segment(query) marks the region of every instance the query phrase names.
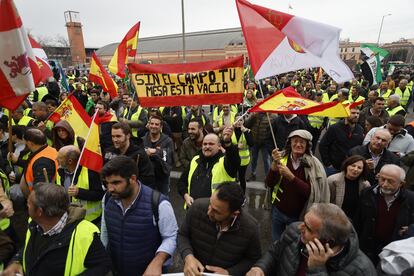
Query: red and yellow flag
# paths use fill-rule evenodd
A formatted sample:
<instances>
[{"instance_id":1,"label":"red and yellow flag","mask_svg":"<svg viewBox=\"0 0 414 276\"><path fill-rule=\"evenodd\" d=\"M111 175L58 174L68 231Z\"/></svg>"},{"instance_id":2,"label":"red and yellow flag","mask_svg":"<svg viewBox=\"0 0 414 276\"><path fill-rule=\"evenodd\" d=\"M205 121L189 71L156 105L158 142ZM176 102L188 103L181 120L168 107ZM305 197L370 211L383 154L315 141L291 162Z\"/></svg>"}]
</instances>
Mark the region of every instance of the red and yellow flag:
<instances>
[{"instance_id":1,"label":"red and yellow flag","mask_svg":"<svg viewBox=\"0 0 414 276\"><path fill-rule=\"evenodd\" d=\"M103 164L102 152L101 151L100 146L99 127L95 120L97 116L97 111L92 120L89 131L88 135L87 135L84 147L82 151L79 164L89 169L99 173L101 171Z\"/></svg>"},{"instance_id":2,"label":"red and yellow flag","mask_svg":"<svg viewBox=\"0 0 414 276\"><path fill-rule=\"evenodd\" d=\"M349 117L349 109L339 102L335 102L321 103L304 98L291 87L288 87L278 92L252 107L248 112L266 112L282 114L289 114L308 115L328 117Z\"/></svg>"},{"instance_id":3,"label":"red and yellow flag","mask_svg":"<svg viewBox=\"0 0 414 276\"><path fill-rule=\"evenodd\" d=\"M174 106L179 105L185 106L190 105L215 104L233 104L242 102L243 98L243 56L233 57L228 59L193 63L177 64L139 64L129 63L128 65L131 81L135 88L141 105L143 107Z\"/></svg>"},{"instance_id":4,"label":"red and yellow flag","mask_svg":"<svg viewBox=\"0 0 414 276\"><path fill-rule=\"evenodd\" d=\"M74 130L77 135L83 138L86 138L88 133L91 122L91 118L86 112L82 105L81 105L73 94L70 94L52 114L50 115L49 120L56 124L61 120L66 120L71 126Z\"/></svg>"},{"instance_id":5,"label":"red and yellow flag","mask_svg":"<svg viewBox=\"0 0 414 276\"><path fill-rule=\"evenodd\" d=\"M105 92L109 92L109 93L112 99L113 98L117 96L118 86L105 69L100 62L95 53L93 53L91 61L90 71L88 79L102 86L102 87Z\"/></svg>"},{"instance_id":6,"label":"red and yellow flag","mask_svg":"<svg viewBox=\"0 0 414 276\"><path fill-rule=\"evenodd\" d=\"M136 54L138 43L138 36L140 25L140 21L131 28L123 39L118 46L108 66L109 70L113 73L117 75L122 78L125 78L125 73L126 65L128 61L127 57L134 57Z\"/></svg>"}]
</instances>

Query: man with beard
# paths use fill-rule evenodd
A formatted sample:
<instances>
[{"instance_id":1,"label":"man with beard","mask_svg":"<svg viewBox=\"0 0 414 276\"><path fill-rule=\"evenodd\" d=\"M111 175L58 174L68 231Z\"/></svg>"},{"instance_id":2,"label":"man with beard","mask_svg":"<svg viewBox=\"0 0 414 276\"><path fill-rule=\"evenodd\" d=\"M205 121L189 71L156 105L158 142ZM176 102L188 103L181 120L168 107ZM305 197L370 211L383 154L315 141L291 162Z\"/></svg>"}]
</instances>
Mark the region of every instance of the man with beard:
<instances>
[{"instance_id":1,"label":"man with beard","mask_svg":"<svg viewBox=\"0 0 414 276\"><path fill-rule=\"evenodd\" d=\"M136 164L127 156L117 156L104 165L101 174L108 191L103 200L103 209L101 231L101 240L111 254L115 275L160 275L166 271L176 247L177 224L172 206L165 196L143 184L141 184L137 178L138 173Z\"/></svg>"},{"instance_id":2,"label":"man with beard","mask_svg":"<svg viewBox=\"0 0 414 276\"><path fill-rule=\"evenodd\" d=\"M184 271L185 275L198 275L203 272L208 271L225 275L244 275L261 255L261 250L259 236L259 231L257 221L249 214L243 211L242 208L244 201L243 191L237 183L222 183L215 191L210 198L205 198L197 199L186 214L185 219L180 228L178 236L178 250L184 262Z\"/></svg>"},{"instance_id":3,"label":"man with beard","mask_svg":"<svg viewBox=\"0 0 414 276\"><path fill-rule=\"evenodd\" d=\"M48 141L47 141L50 146L52 143L51 138L52 140L52 130L54 126L53 122L46 119L49 117L49 113L47 105L43 102L34 102L32 108L32 115L34 119L32 125L36 127L46 134L46 136Z\"/></svg>"},{"instance_id":4,"label":"man with beard","mask_svg":"<svg viewBox=\"0 0 414 276\"><path fill-rule=\"evenodd\" d=\"M215 190L221 183L234 181L238 171L240 163L240 158L237 145L233 145L231 138L233 134L233 129L230 127L226 127L223 131L223 139L222 143L216 134L210 133L204 137L202 147L202 152L194 156L189 165L182 174L177 184L179 194L185 199L185 206L191 206L195 199L205 197L210 197Z\"/></svg>"},{"instance_id":5,"label":"man with beard","mask_svg":"<svg viewBox=\"0 0 414 276\"><path fill-rule=\"evenodd\" d=\"M350 116L342 120L335 124L330 126L322 138L319 145L319 149L322 161L328 176L336 173L340 170L342 163L345 159L349 150L354 147L362 144L364 137L364 130L358 123L357 125L360 111L355 108L350 110Z\"/></svg>"},{"instance_id":6,"label":"man with beard","mask_svg":"<svg viewBox=\"0 0 414 276\"><path fill-rule=\"evenodd\" d=\"M183 142L180 153L180 161L185 169L188 167L192 159L196 154L197 152L201 150L202 146L202 142L204 138L203 129L202 125L200 121L196 119L191 119L188 125L187 133L188 131L188 136Z\"/></svg>"},{"instance_id":7,"label":"man with beard","mask_svg":"<svg viewBox=\"0 0 414 276\"><path fill-rule=\"evenodd\" d=\"M117 156L122 155L128 156L137 164L138 174L138 180L149 187L153 187L155 183L155 179L153 167L143 147L135 144L131 142L131 129L127 123L115 123L112 127L111 134L113 146L109 147L106 151L104 157L104 162L106 163Z\"/></svg>"},{"instance_id":8,"label":"man with beard","mask_svg":"<svg viewBox=\"0 0 414 276\"><path fill-rule=\"evenodd\" d=\"M381 252L382 248L391 242L405 238L407 233L408 226L414 223L414 193L404 188L405 171L397 165L387 164L382 167L378 175L378 185L363 191L360 196L357 215L354 221L354 225L359 237L361 250L372 260L375 265L378 261L378 254Z\"/></svg>"}]
</instances>

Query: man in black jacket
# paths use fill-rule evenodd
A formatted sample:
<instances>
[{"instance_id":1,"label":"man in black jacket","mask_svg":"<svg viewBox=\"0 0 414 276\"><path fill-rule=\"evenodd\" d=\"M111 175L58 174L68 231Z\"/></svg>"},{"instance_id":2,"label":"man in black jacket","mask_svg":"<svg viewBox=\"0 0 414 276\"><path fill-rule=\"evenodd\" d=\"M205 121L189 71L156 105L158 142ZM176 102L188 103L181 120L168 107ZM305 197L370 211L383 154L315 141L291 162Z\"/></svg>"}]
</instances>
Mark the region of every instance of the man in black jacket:
<instances>
[{"instance_id":1,"label":"man in black jacket","mask_svg":"<svg viewBox=\"0 0 414 276\"><path fill-rule=\"evenodd\" d=\"M287 114L285 115L281 115L276 118L272 123L272 127L275 135L277 147L280 149L284 148L286 144L287 138L292 131L300 129L305 129L306 131L306 126L302 119L296 115L294 114Z\"/></svg>"},{"instance_id":2,"label":"man in black jacket","mask_svg":"<svg viewBox=\"0 0 414 276\"><path fill-rule=\"evenodd\" d=\"M352 225L344 212L338 206L328 203L315 203L309 210L305 216L303 223L292 223L287 227L280 240L276 241L267 252L253 267L246 275L251 276L278 275L350 275L363 276L376 275L375 269L370 261L359 249L358 240L353 230Z\"/></svg>"},{"instance_id":3,"label":"man in black jacket","mask_svg":"<svg viewBox=\"0 0 414 276\"><path fill-rule=\"evenodd\" d=\"M405 171L397 165L387 164L382 167L378 175L378 185L363 191L360 196L358 210L357 214L354 221L354 225L358 233L361 249L375 264L379 261L378 255L384 246L396 240L407 238L405 235L409 226L414 223L414 193L405 189L404 188Z\"/></svg>"},{"instance_id":4,"label":"man in black jacket","mask_svg":"<svg viewBox=\"0 0 414 276\"><path fill-rule=\"evenodd\" d=\"M38 183L34 188L28 199L28 211L32 220L29 224L29 228L27 232L25 245L13 259L11 264L7 268L2 275L24 275L104 275L111 269L111 261L100 240L98 235L99 231L97 227L91 223L83 219L85 213L84 209L77 207L69 207L69 198L63 187L54 184L44 183Z\"/></svg>"},{"instance_id":5,"label":"man in black jacket","mask_svg":"<svg viewBox=\"0 0 414 276\"><path fill-rule=\"evenodd\" d=\"M319 149L321 157L321 160L326 169L327 176L339 172L341 168L342 163L345 159L349 150L354 147L362 144L364 137L364 129L358 124L357 124L359 116L359 110L355 108L350 110L350 116L329 127L327 131L322 138L319 145Z\"/></svg>"},{"instance_id":6,"label":"man in black jacket","mask_svg":"<svg viewBox=\"0 0 414 276\"><path fill-rule=\"evenodd\" d=\"M120 155L124 155L129 157L136 162L138 169L138 180L149 187L154 188L155 183L155 179L153 166L142 145L143 144L137 145L131 142L131 129L129 125L124 122L116 123L112 126L111 134L113 146L109 147L105 152L104 159L104 163L106 163L115 157Z\"/></svg>"},{"instance_id":7,"label":"man in black jacket","mask_svg":"<svg viewBox=\"0 0 414 276\"><path fill-rule=\"evenodd\" d=\"M390 134L389 130L382 128L378 128L375 132L371 138L370 142L365 145L356 146L349 151L349 156L355 155L359 155L363 156L366 160L368 167L368 174L367 179L373 187L377 184L376 175L381 169L385 164L399 164L399 158L393 153L387 149L388 145L392 139L392 135Z\"/></svg>"},{"instance_id":8,"label":"man in black jacket","mask_svg":"<svg viewBox=\"0 0 414 276\"><path fill-rule=\"evenodd\" d=\"M210 197L219 184L225 182L234 181L240 165L240 158L237 145L233 145L231 139L234 130L230 127L226 127L223 131L223 142L220 142L219 137L215 134L211 133L205 136L203 140L202 151L200 154L194 156L188 167L183 172L177 184L179 194L183 197L187 206L191 206L195 199L205 197Z\"/></svg>"},{"instance_id":9,"label":"man in black jacket","mask_svg":"<svg viewBox=\"0 0 414 276\"><path fill-rule=\"evenodd\" d=\"M178 249L185 263L183 272L187 275L197 275L205 271L227 275L244 275L256 261L260 258L261 250L259 236L259 231L257 221L250 215L242 211L242 206L244 202L243 192L240 186L236 183L222 183L216 190L210 198L197 199L187 213L184 221L179 230L178 239Z\"/></svg>"}]
</instances>

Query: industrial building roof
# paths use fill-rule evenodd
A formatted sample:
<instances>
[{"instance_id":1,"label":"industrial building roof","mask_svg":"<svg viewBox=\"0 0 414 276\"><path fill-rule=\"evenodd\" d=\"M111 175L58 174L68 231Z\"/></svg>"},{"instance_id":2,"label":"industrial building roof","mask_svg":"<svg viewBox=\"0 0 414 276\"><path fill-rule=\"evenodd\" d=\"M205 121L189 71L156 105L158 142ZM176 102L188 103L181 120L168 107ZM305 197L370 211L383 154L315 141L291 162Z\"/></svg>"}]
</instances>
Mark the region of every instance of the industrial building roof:
<instances>
[{"instance_id":1,"label":"industrial building roof","mask_svg":"<svg viewBox=\"0 0 414 276\"><path fill-rule=\"evenodd\" d=\"M231 28L229 29L225 29L217 30L186 33L185 36L186 50L196 50L219 49L224 49L225 46L230 45L241 45L244 41L243 34L241 28ZM140 38L138 42L138 53L179 51L182 50L182 34L171 34L173 35L156 36L154 37ZM115 50L119 43L113 43L102 47L95 52L99 56L111 56L114 54Z\"/></svg>"}]
</instances>

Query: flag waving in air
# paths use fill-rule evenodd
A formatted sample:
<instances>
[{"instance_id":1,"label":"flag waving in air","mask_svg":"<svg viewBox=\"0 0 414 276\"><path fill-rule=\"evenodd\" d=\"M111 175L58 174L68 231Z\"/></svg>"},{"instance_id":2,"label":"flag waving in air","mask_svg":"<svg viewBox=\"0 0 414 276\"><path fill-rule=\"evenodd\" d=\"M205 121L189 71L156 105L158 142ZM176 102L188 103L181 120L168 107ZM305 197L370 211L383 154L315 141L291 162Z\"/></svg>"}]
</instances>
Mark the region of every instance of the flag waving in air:
<instances>
[{"instance_id":1,"label":"flag waving in air","mask_svg":"<svg viewBox=\"0 0 414 276\"><path fill-rule=\"evenodd\" d=\"M91 61L91 63L89 75L89 80L90 80L102 86L102 87L105 92L109 92L109 93L112 99L113 98L117 96L117 94L118 86L105 69L100 62L95 53L93 53Z\"/></svg>"},{"instance_id":2,"label":"flag waving in air","mask_svg":"<svg viewBox=\"0 0 414 276\"><path fill-rule=\"evenodd\" d=\"M131 28L123 39L118 46L108 66L109 70L113 73L117 75L122 78L125 78L125 73L126 65L128 61L128 57L135 57L138 44L138 36L140 25L140 21Z\"/></svg>"},{"instance_id":3,"label":"flag waving in air","mask_svg":"<svg viewBox=\"0 0 414 276\"><path fill-rule=\"evenodd\" d=\"M252 4L244 0L236 0L237 7L240 20L248 51L251 64L256 79L261 79L286 72L313 67L322 67L326 73L332 77L336 82L341 83L352 79L353 75L350 69L340 58L338 54L340 29L331 26L295 16L260 6Z\"/></svg>"},{"instance_id":4,"label":"flag waving in air","mask_svg":"<svg viewBox=\"0 0 414 276\"><path fill-rule=\"evenodd\" d=\"M382 79L381 63L384 58L389 54L389 52L374 45L370 44L361 44L360 48L361 50L361 57L364 62L361 66L362 72L365 78L369 83L370 87L373 84L377 84L381 83Z\"/></svg>"},{"instance_id":5,"label":"flag waving in air","mask_svg":"<svg viewBox=\"0 0 414 276\"><path fill-rule=\"evenodd\" d=\"M53 77L53 73L49 64L47 56L40 44L38 44L29 34L29 40L37 61L37 64L39 68L41 76L41 81L45 82L49 77Z\"/></svg>"},{"instance_id":6,"label":"flag waving in air","mask_svg":"<svg viewBox=\"0 0 414 276\"><path fill-rule=\"evenodd\" d=\"M0 105L9 109L14 110L21 104L29 93L35 90L35 86L40 80L40 72L36 62L36 58L31 47L28 36L24 28L22 21L12 0L0 0Z\"/></svg>"}]
</instances>

